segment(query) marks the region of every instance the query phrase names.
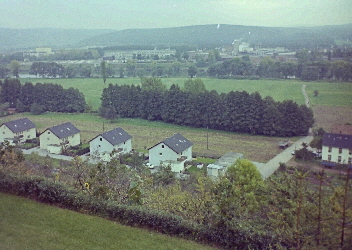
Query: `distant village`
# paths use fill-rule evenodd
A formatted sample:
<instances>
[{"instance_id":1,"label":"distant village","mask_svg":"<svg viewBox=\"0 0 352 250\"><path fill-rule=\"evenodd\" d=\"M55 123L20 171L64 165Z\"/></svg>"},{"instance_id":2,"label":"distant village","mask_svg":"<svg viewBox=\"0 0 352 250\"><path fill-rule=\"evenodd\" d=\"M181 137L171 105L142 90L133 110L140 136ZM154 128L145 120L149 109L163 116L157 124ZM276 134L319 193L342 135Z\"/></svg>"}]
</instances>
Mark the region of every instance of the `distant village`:
<instances>
[{"instance_id":1,"label":"distant village","mask_svg":"<svg viewBox=\"0 0 352 250\"><path fill-rule=\"evenodd\" d=\"M157 143L148 149L148 161L144 163L146 167L153 169L162 166L170 165L172 172L181 173L185 170L185 163L192 160L192 149L193 143L179 133L177 133ZM84 155L96 161L107 162L114 157L125 154L130 154L133 150L132 141L133 137L120 127L100 134L93 138L89 142L89 151ZM352 131L351 126L343 125L333 127L331 133L325 133L323 138L321 156L322 164L329 167L335 166L338 164L346 164L352 167ZM44 151L49 155L53 154L56 155L62 154L65 149L77 146L81 144L80 135L81 131L70 122L68 122L45 129L39 136L39 147L36 149ZM5 122L0 127L0 142L3 143L7 140L10 145L19 145L37 138L36 125L26 117L21 119ZM207 176L216 177L224 173L228 167L235 163L237 159L243 159L243 153L228 152L214 163L207 166ZM284 146L281 140L279 147L288 147L289 141L286 141ZM252 162L259 168L261 163Z\"/></svg>"}]
</instances>

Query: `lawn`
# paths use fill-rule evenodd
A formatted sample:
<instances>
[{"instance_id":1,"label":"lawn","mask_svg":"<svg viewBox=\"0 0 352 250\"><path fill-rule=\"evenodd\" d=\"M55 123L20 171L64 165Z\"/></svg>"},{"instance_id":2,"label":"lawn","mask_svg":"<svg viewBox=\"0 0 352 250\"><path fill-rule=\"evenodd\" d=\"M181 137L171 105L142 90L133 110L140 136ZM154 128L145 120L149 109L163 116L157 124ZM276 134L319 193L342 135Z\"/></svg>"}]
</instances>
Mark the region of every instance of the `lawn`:
<instances>
[{"instance_id":1,"label":"lawn","mask_svg":"<svg viewBox=\"0 0 352 250\"><path fill-rule=\"evenodd\" d=\"M121 127L132 136L133 148L140 151L144 151L158 143L166 138L171 136L175 133L180 133L188 139L193 142L193 152L198 155L212 156L219 157L229 151L238 152L243 153L246 158L254 161L262 162L266 162L279 153L278 143L283 138L259 136L254 136L247 134L233 133L214 130L209 130L207 134L207 129L194 128L169 124L161 122L152 122L140 119L119 119L114 124L93 114L78 114L46 113L38 116L27 113L22 113L0 118L1 123L4 122L17 119L24 117L28 118L37 125L37 130L43 132L46 128L70 121L81 131L81 139L82 143L87 143L96 136L104 131L107 131L117 127ZM209 148L207 150L207 135L208 133ZM290 138L293 141L297 138Z\"/></svg>"},{"instance_id":2,"label":"lawn","mask_svg":"<svg viewBox=\"0 0 352 250\"><path fill-rule=\"evenodd\" d=\"M122 249L213 249L194 242L159 234L145 230L124 226L108 220L97 217L82 214L39 203L20 197L0 193L0 212L1 216L0 225L0 249L12 250L17 249Z\"/></svg>"}]
</instances>

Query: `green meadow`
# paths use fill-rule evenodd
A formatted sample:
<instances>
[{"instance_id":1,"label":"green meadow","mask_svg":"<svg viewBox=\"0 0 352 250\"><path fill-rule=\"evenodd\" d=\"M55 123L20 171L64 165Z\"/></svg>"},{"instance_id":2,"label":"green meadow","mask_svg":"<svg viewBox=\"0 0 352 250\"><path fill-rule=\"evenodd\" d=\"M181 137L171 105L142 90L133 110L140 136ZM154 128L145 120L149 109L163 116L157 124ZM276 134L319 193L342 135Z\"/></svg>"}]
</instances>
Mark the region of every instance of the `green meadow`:
<instances>
[{"instance_id":1,"label":"green meadow","mask_svg":"<svg viewBox=\"0 0 352 250\"><path fill-rule=\"evenodd\" d=\"M271 96L277 101L281 101L289 99L293 100L299 104L304 104L304 99L301 90L302 84L303 82L295 80L239 80L227 79L201 78L208 90L215 90L219 93L226 93L232 91L247 91L248 93L259 92L262 97ZM133 84L137 85L141 83L139 78L108 78L104 86L102 79L98 78L91 78L83 79L85 78L65 79L37 79L20 79L22 83L29 81L34 84L38 82L42 83L47 82L56 83L61 85L65 88L73 87L79 89L85 96L87 103L91 103L95 111L100 105L100 99L103 88L110 84ZM189 78L162 78L162 82L169 88L172 84L178 84L182 89L184 82Z\"/></svg>"},{"instance_id":2,"label":"green meadow","mask_svg":"<svg viewBox=\"0 0 352 250\"><path fill-rule=\"evenodd\" d=\"M60 249L117 249L121 250L126 249L156 249L160 250L179 249L213 249L194 242L159 234L154 232L121 225L111 221L98 217L91 216L35 202L21 197L0 193L0 249L12 250L23 249L49 249L53 250Z\"/></svg>"}]
</instances>

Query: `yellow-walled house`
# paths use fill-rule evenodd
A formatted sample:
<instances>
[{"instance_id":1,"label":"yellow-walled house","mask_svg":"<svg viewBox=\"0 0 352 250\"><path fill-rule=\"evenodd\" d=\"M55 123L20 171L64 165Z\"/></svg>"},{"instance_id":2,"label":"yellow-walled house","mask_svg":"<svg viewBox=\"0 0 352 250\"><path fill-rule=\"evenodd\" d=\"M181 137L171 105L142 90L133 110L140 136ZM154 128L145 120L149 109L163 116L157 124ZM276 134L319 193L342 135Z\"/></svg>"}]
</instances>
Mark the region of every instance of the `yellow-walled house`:
<instances>
[{"instance_id":1,"label":"yellow-walled house","mask_svg":"<svg viewBox=\"0 0 352 250\"><path fill-rule=\"evenodd\" d=\"M27 140L27 139L31 139L36 138L36 125L27 118L22 118L20 119L3 123L0 127L0 142L4 142L6 140L10 142L10 144L14 144L14 142L23 142Z\"/></svg>"},{"instance_id":2,"label":"yellow-walled house","mask_svg":"<svg viewBox=\"0 0 352 250\"><path fill-rule=\"evenodd\" d=\"M52 127L47 129L39 136L40 142L40 148L46 150L50 153L59 154L61 153L63 147L75 146L80 144L80 130L71 123L68 122L63 124Z\"/></svg>"}]
</instances>

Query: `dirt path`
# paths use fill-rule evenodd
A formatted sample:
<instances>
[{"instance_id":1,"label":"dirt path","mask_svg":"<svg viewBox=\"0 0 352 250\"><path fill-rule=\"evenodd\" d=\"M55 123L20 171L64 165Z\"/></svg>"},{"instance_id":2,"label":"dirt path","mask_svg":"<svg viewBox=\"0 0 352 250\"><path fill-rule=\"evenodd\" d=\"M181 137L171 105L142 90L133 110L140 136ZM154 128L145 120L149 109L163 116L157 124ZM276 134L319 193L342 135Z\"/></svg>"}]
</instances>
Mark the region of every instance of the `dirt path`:
<instances>
[{"instance_id":1,"label":"dirt path","mask_svg":"<svg viewBox=\"0 0 352 250\"><path fill-rule=\"evenodd\" d=\"M313 139L313 135L311 127L309 130L308 136L303 137L298 140L290 146L272 159L264 165L258 169L259 171L262 175L264 179L268 177L276 171L279 167L280 163L287 163L293 157L292 152L301 148L302 148L302 143L304 143L309 144ZM308 96L305 89L307 84L303 84L302 87L302 93L305 99L306 106L309 107L310 105Z\"/></svg>"}]
</instances>

